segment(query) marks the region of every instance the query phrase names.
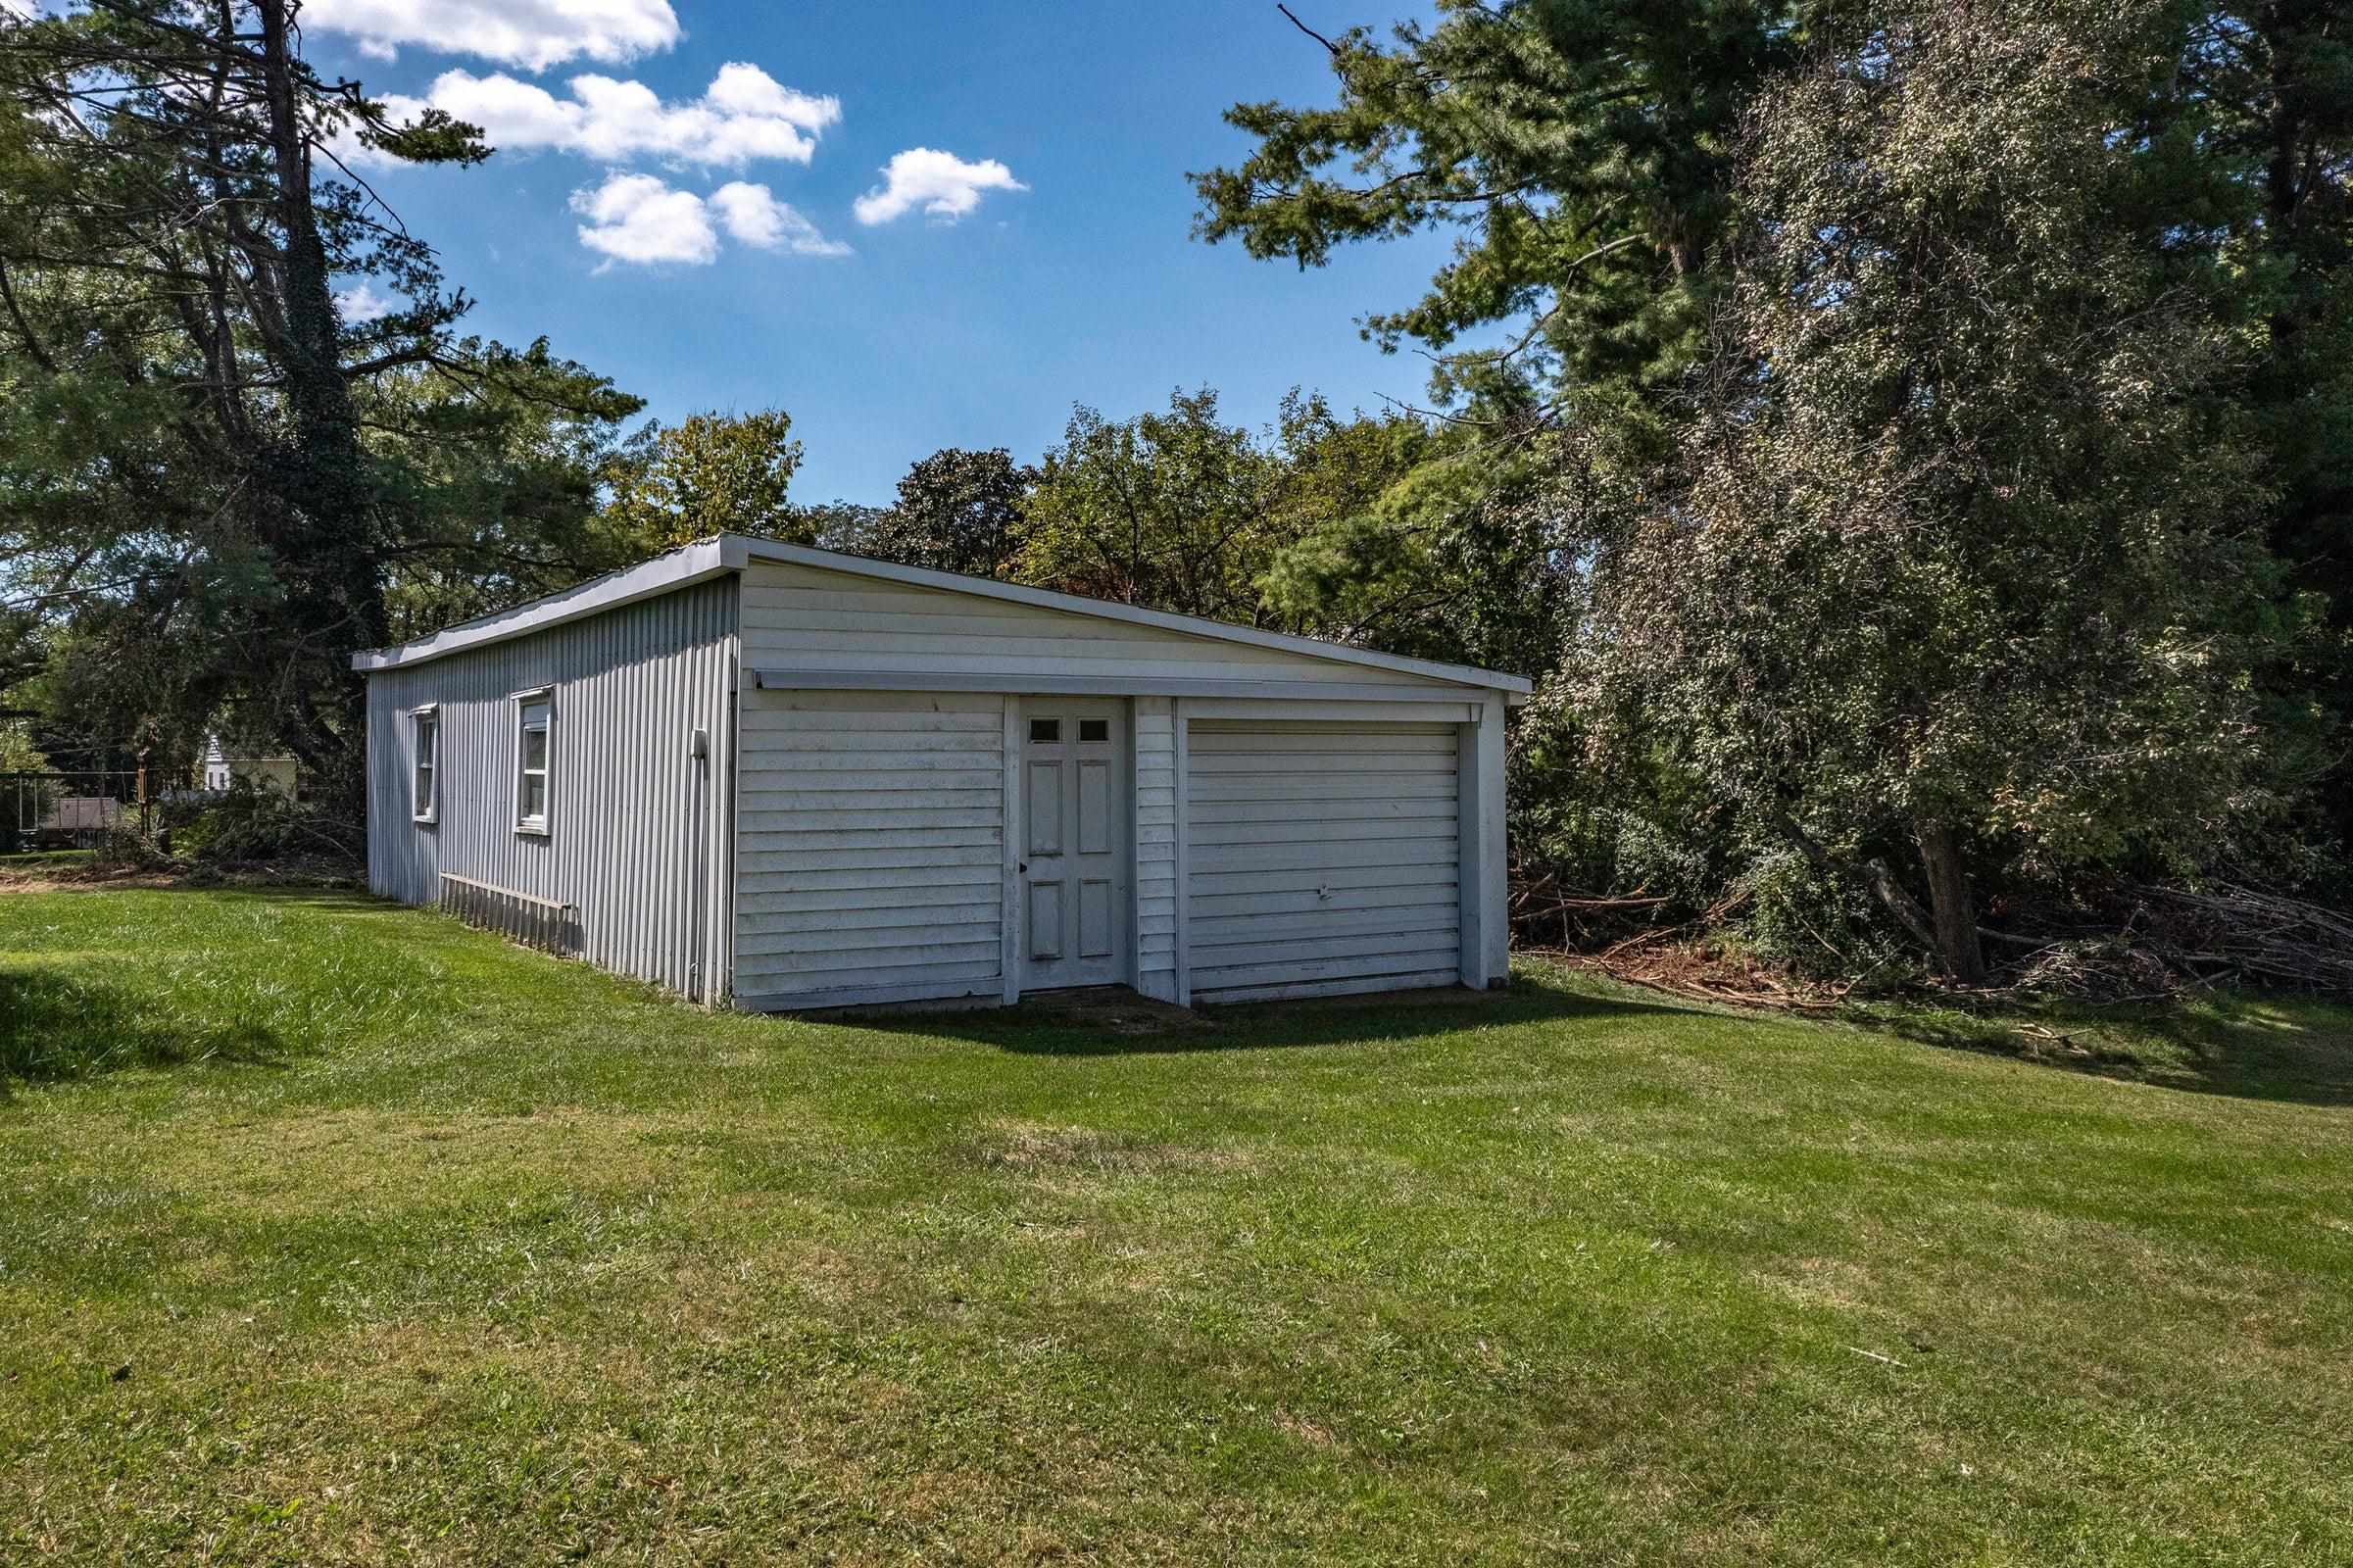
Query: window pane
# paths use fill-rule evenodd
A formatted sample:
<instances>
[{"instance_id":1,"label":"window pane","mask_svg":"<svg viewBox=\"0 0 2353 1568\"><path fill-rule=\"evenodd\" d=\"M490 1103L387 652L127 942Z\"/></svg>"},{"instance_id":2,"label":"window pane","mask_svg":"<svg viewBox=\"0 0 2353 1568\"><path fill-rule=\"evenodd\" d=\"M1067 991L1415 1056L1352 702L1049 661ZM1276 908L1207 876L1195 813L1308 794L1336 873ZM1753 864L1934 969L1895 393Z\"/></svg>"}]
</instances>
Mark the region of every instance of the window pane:
<instances>
[{"instance_id":1,"label":"window pane","mask_svg":"<svg viewBox=\"0 0 2353 1568\"><path fill-rule=\"evenodd\" d=\"M434 759L437 726L433 718L428 716L418 718L417 735L418 760L421 765L429 766Z\"/></svg>"},{"instance_id":2,"label":"window pane","mask_svg":"<svg viewBox=\"0 0 2353 1568\"><path fill-rule=\"evenodd\" d=\"M543 771L547 764L548 734L544 728L536 729L526 729L523 733L523 767L528 770Z\"/></svg>"},{"instance_id":3,"label":"window pane","mask_svg":"<svg viewBox=\"0 0 2353 1568\"><path fill-rule=\"evenodd\" d=\"M420 763L417 768L415 782L414 814L424 815L432 808L432 769L430 763Z\"/></svg>"},{"instance_id":4,"label":"window pane","mask_svg":"<svg viewBox=\"0 0 2353 1568\"><path fill-rule=\"evenodd\" d=\"M1108 720L1099 719L1081 719L1079 730L1079 739L1083 742L1097 742L1107 741Z\"/></svg>"},{"instance_id":5,"label":"window pane","mask_svg":"<svg viewBox=\"0 0 2353 1568\"><path fill-rule=\"evenodd\" d=\"M1059 719L1031 719L1029 727L1029 738L1032 742L1051 743L1059 741Z\"/></svg>"},{"instance_id":6,"label":"window pane","mask_svg":"<svg viewBox=\"0 0 2353 1568\"><path fill-rule=\"evenodd\" d=\"M542 818L546 811L546 780L544 774L527 774L522 781L521 796L521 816L527 820Z\"/></svg>"}]
</instances>

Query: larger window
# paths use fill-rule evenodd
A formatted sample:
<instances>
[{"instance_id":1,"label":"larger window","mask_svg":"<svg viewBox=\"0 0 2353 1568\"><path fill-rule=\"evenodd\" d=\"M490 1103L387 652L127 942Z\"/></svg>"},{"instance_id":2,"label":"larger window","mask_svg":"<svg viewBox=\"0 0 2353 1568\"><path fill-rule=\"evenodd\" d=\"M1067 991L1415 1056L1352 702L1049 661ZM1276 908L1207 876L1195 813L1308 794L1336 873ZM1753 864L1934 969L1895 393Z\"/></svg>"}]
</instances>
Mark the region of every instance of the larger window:
<instances>
[{"instance_id":1,"label":"larger window","mask_svg":"<svg viewBox=\"0 0 2353 1568\"><path fill-rule=\"evenodd\" d=\"M414 769L413 778L413 816L417 822L428 823L436 820L436 786L438 752L438 710L427 708L412 712Z\"/></svg>"},{"instance_id":2,"label":"larger window","mask_svg":"<svg viewBox=\"0 0 2353 1568\"><path fill-rule=\"evenodd\" d=\"M517 699L518 730L516 800L516 828L523 832L546 833L549 829L551 771L552 706L548 692L520 694Z\"/></svg>"}]
</instances>

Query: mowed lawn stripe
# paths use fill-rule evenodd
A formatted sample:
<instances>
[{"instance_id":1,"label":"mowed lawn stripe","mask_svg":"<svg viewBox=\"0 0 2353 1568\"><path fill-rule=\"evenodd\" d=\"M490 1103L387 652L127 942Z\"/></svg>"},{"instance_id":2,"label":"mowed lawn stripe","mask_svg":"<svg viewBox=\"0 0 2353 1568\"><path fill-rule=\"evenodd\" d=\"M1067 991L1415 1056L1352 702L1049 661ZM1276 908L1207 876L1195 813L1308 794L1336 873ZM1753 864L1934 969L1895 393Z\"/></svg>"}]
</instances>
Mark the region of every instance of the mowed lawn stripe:
<instances>
[{"instance_id":1,"label":"mowed lawn stripe","mask_svg":"<svg viewBox=\"0 0 2353 1568\"><path fill-rule=\"evenodd\" d=\"M1983 1021L1893 1011L1855 1027L1723 1015L1532 968L1511 993L1241 1009L1143 1031L1057 1009L848 1024L718 1014L358 895L238 892L39 893L0 899L0 1559L429 1562L882 1560L2297 1563L2353 1560L2353 1012L2269 999L2220 1000L2166 1019L2091 1017L2062 1064L1998 1054Z\"/></svg>"}]
</instances>

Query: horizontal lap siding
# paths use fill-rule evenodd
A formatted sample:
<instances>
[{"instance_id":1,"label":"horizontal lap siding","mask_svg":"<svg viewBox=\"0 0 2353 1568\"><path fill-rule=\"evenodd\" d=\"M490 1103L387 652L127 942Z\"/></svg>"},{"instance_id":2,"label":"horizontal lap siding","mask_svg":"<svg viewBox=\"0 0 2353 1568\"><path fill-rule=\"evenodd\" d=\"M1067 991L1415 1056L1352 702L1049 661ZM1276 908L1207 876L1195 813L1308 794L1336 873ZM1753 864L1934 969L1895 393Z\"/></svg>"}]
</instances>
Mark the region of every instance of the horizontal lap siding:
<instances>
[{"instance_id":1,"label":"horizontal lap siding","mask_svg":"<svg viewBox=\"0 0 2353 1568\"><path fill-rule=\"evenodd\" d=\"M1456 982L1460 935L1457 735L1454 726L1194 720L1188 725L1187 934L1192 994L1203 1002L1238 1001L1308 990L1356 991Z\"/></svg>"},{"instance_id":2,"label":"horizontal lap siding","mask_svg":"<svg viewBox=\"0 0 2353 1568\"><path fill-rule=\"evenodd\" d=\"M1176 993L1176 857L1175 756L1173 704L1166 698L1143 698L1136 701L1134 719L1135 813L1135 913L1137 991L1159 1000L1174 1001Z\"/></svg>"},{"instance_id":3,"label":"horizontal lap siding","mask_svg":"<svg viewBox=\"0 0 2353 1568\"><path fill-rule=\"evenodd\" d=\"M750 691L744 695L739 787L735 992L750 1004L809 1004L848 991L944 997L996 993L1002 986L1004 709L1002 698L976 695Z\"/></svg>"},{"instance_id":4,"label":"horizontal lap siding","mask_svg":"<svg viewBox=\"0 0 2353 1568\"><path fill-rule=\"evenodd\" d=\"M729 700L737 583L731 578L700 584L515 639L368 675L368 882L377 894L409 904L436 904L443 872L577 907L581 955L593 963L690 993L720 960L713 912L721 896L723 814L713 780ZM552 687L550 832L542 837L515 831L517 720L515 692ZM414 742L407 713L437 704L440 723L439 821L423 825L413 820L410 778ZM707 765L690 756L691 735L699 727L711 737L713 760Z\"/></svg>"},{"instance_id":5,"label":"horizontal lap siding","mask_svg":"<svg viewBox=\"0 0 2353 1568\"><path fill-rule=\"evenodd\" d=\"M907 672L914 688L926 672L1133 679L1142 692L1158 678L1277 680L1299 683L1303 696L1326 684L1380 684L1454 698L1456 689L1408 674L953 592L888 583L843 573L772 563L753 563L744 575L744 658L749 669Z\"/></svg>"}]
</instances>

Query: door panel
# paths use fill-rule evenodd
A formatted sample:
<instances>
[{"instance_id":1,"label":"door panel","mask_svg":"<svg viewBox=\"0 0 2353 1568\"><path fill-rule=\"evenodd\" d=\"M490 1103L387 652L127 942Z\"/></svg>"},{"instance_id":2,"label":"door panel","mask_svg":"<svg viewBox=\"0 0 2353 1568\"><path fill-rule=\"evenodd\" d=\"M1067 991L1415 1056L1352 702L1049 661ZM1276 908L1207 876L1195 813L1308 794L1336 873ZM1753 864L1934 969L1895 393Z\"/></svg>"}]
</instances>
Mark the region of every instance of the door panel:
<instances>
[{"instance_id":1,"label":"door panel","mask_svg":"<svg viewBox=\"0 0 2353 1568\"><path fill-rule=\"evenodd\" d=\"M1106 880L1087 880L1080 884L1079 954L1082 958L1101 958L1110 956L1113 951L1113 933L1111 884Z\"/></svg>"},{"instance_id":2,"label":"door panel","mask_svg":"<svg viewBox=\"0 0 2353 1568\"><path fill-rule=\"evenodd\" d=\"M1063 765L1058 759L1049 760L1039 755L1041 748L1033 743L1026 768L1028 847L1032 857L1056 857L1060 856L1063 793Z\"/></svg>"},{"instance_id":3,"label":"door panel","mask_svg":"<svg viewBox=\"0 0 2353 1568\"><path fill-rule=\"evenodd\" d=\"M1103 855L1110 852L1111 765L1107 760L1083 758L1079 762L1079 850L1084 855Z\"/></svg>"},{"instance_id":4,"label":"door panel","mask_svg":"<svg viewBox=\"0 0 2353 1568\"><path fill-rule=\"evenodd\" d=\"M1038 880L1033 877L1028 886L1027 929L1030 935L1030 957L1033 962L1059 959L1063 955L1064 922L1062 915L1062 883L1057 880Z\"/></svg>"},{"instance_id":5,"label":"door panel","mask_svg":"<svg viewBox=\"0 0 2353 1568\"><path fill-rule=\"evenodd\" d=\"M1024 700L1023 793L1028 852L1023 863L1024 989L1111 983L1126 978L1126 728L1122 704L1108 700L1040 698Z\"/></svg>"}]
</instances>

